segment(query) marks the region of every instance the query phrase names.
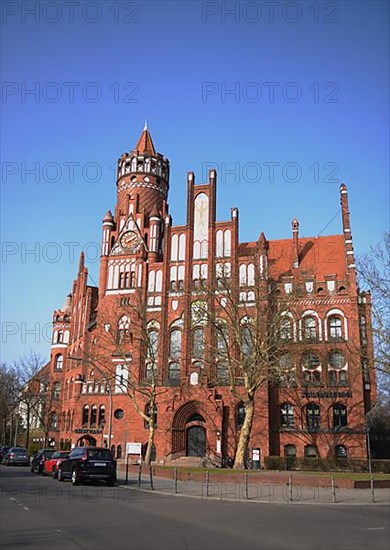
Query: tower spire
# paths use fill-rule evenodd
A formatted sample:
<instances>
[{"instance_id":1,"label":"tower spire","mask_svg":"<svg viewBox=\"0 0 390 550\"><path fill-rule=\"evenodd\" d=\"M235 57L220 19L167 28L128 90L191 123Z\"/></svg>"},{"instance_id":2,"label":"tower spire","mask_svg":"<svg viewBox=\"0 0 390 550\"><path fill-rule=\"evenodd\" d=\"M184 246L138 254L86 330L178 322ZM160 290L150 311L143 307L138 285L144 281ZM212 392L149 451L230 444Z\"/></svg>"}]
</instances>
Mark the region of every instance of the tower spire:
<instances>
[{"instance_id":1,"label":"tower spire","mask_svg":"<svg viewBox=\"0 0 390 550\"><path fill-rule=\"evenodd\" d=\"M156 150L155 150L151 135L148 129L147 120L145 120L145 125L142 133L135 148L139 153L148 153L149 155L156 156Z\"/></svg>"}]
</instances>

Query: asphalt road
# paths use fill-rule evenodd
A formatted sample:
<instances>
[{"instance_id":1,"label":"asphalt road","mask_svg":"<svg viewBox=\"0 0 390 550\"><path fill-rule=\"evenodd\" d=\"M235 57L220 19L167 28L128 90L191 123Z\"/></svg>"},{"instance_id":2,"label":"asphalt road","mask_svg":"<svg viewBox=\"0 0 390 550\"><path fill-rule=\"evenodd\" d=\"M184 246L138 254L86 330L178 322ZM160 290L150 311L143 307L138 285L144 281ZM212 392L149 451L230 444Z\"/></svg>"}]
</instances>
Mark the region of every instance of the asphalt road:
<instances>
[{"instance_id":1,"label":"asphalt road","mask_svg":"<svg viewBox=\"0 0 390 550\"><path fill-rule=\"evenodd\" d=\"M224 502L203 502L202 500L138 492L136 488L108 487L101 485L72 486L70 482L62 483L30 473L28 468L0 466L1 499L0 534L0 545L3 550L26 548L31 549L72 549L197 550L236 550L240 549L283 550L327 550L362 549L389 550L389 508L385 506L291 505Z\"/></svg>"}]
</instances>

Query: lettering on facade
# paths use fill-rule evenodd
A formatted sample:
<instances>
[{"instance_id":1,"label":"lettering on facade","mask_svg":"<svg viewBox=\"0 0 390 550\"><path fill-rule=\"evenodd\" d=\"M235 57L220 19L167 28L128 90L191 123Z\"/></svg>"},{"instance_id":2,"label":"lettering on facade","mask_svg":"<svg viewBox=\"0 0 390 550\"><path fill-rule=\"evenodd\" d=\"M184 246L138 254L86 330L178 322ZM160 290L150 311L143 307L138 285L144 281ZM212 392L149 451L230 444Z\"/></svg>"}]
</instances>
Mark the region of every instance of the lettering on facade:
<instances>
[{"instance_id":1,"label":"lettering on facade","mask_svg":"<svg viewBox=\"0 0 390 550\"><path fill-rule=\"evenodd\" d=\"M347 398L352 397L352 392L350 391L344 391L342 392L302 392L302 398Z\"/></svg>"}]
</instances>

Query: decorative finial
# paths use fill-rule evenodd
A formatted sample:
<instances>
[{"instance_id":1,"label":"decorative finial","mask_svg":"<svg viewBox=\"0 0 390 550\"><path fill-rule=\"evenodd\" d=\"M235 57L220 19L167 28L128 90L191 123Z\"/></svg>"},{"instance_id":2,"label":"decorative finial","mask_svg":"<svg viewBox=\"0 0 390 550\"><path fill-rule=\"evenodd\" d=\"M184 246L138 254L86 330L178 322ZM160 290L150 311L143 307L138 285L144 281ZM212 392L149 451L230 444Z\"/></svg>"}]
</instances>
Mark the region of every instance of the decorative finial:
<instances>
[{"instance_id":1,"label":"decorative finial","mask_svg":"<svg viewBox=\"0 0 390 550\"><path fill-rule=\"evenodd\" d=\"M146 118L145 120L144 129L143 129L144 131L148 130L148 122Z\"/></svg>"}]
</instances>

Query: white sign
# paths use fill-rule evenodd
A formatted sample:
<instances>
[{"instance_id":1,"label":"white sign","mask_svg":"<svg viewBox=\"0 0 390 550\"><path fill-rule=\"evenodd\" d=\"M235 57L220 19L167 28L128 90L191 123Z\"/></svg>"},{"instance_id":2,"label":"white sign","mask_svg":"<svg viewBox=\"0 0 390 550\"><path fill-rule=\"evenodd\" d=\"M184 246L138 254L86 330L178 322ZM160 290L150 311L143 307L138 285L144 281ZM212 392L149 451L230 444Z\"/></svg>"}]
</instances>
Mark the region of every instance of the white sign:
<instances>
[{"instance_id":1,"label":"white sign","mask_svg":"<svg viewBox=\"0 0 390 550\"><path fill-rule=\"evenodd\" d=\"M193 385L197 385L198 383L198 373L196 372L192 372L190 376L190 384Z\"/></svg>"},{"instance_id":2,"label":"white sign","mask_svg":"<svg viewBox=\"0 0 390 550\"><path fill-rule=\"evenodd\" d=\"M258 449L253 449L252 454L252 460L255 461L259 461L260 459L260 450Z\"/></svg>"},{"instance_id":3,"label":"white sign","mask_svg":"<svg viewBox=\"0 0 390 550\"><path fill-rule=\"evenodd\" d=\"M127 442L126 445L126 454L129 454L140 455L141 453L142 444L141 443L133 442Z\"/></svg>"}]
</instances>

